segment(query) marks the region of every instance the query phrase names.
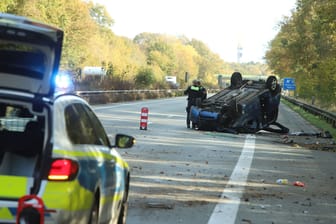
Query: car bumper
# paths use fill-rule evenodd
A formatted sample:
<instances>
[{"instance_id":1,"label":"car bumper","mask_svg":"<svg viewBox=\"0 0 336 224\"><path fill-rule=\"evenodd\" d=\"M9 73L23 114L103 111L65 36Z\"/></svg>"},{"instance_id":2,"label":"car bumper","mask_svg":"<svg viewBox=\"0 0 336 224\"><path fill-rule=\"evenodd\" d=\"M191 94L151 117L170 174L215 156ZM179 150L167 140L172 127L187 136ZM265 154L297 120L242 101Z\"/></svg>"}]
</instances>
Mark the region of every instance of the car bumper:
<instances>
[{"instance_id":1,"label":"car bumper","mask_svg":"<svg viewBox=\"0 0 336 224\"><path fill-rule=\"evenodd\" d=\"M88 221L93 198L94 196L92 192L84 188L76 181L70 181L66 182L42 182L40 191L38 195L42 200L44 204L44 224L65 223L69 224L74 223L87 223ZM0 223L15 223L18 210L18 200L1 200L0 207ZM29 202L33 204L35 202Z\"/></svg>"}]
</instances>

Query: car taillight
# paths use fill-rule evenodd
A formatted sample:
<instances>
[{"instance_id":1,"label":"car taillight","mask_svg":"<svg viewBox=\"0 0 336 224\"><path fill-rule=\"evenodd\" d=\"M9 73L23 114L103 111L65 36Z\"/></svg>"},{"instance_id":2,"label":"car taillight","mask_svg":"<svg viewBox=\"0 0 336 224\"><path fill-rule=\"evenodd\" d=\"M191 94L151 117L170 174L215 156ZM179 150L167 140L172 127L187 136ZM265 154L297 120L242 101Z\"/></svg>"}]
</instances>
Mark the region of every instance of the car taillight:
<instances>
[{"instance_id":1,"label":"car taillight","mask_svg":"<svg viewBox=\"0 0 336 224\"><path fill-rule=\"evenodd\" d=\"M72 180L76 175L78 171L78 163L72 160L68 159L57 159L52 162L50 170L48 175L48 179L51 180L61 180L59 181L66 180Z\"/></svg>"}]
</instances>

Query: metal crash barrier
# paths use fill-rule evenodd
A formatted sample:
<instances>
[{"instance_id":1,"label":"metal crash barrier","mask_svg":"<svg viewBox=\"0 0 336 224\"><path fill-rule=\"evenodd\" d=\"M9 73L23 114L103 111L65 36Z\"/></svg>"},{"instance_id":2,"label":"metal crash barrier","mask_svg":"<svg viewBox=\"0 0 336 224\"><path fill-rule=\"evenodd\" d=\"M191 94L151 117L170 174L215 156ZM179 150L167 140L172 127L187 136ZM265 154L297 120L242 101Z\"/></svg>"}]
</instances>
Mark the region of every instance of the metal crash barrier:
<instances>
[{"instance_id":1,"label":"metal crash barrier","mask_svg":"<svg viewBox=\"0 0 336 224\"><path fill-rule=\"evenodd\" d=\"M304 110L316 116L318 116L322 119L323 119L328 123L332 125L332 127L336 128L336 114L323 110L315 106L304 103L297 100L293 98L285 96L282 96L284 99L300 107Z\"/></svg>"}]
</instances>

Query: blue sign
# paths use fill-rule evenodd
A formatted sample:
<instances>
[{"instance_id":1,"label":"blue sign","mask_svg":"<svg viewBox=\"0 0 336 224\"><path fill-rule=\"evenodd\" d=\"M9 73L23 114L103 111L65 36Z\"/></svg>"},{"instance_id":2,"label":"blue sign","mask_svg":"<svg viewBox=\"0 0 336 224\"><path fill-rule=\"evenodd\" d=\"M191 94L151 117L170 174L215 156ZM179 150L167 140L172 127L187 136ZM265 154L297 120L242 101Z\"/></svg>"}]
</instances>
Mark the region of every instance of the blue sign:
<instances>
[{"instance_id":1,"label":"blue sign","mask_svg":"<svg viewBox=\"0 0 336 224\"><path fill-rule=\"evenodd\" d=\"M296 88L295 79L293 78L284 78L283 81L283 89L286 90L296 90Z\"/></svg>"}]
</instances>

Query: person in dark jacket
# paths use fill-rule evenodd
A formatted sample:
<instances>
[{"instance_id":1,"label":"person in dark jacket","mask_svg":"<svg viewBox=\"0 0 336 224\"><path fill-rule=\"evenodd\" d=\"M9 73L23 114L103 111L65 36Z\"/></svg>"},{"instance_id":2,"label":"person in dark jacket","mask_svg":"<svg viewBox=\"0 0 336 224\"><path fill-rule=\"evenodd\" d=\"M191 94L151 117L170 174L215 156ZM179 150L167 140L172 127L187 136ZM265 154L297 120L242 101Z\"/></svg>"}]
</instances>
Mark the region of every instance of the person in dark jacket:
<instances>
[{"instance_id":1,"label":"person in dark jacket","mask_svg":"<svg viewBox=\"0 0 336 224\"><path fill-rule=\"evenodd\" d=\"M187 115L186 121L187 127L188 128L190 128L190 122L191 124L190 117L190 110L192 106L197 106L202 100L202 92L197 80L193 80L193 81L192 85L187 88L184 92L185 95L188 95L187 100L188 101L186 109ZM195 126L196 125L192 124L192 128L195 128Z\"/></svg>"},{"instance_id":2,"label":"person in dark jacket","mask_svg":"<svg viewBox=\"0 0 336 224\"><path fill-rule=\"evenodd\" d=\"M198 81L198 85L200 88L201 94L202 92L202 98L201 96L202 101L206 99L207 97L207 91L205 87L203 85L202 87L201 81Z\"/></svg>"}]
</instances>

